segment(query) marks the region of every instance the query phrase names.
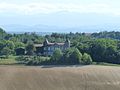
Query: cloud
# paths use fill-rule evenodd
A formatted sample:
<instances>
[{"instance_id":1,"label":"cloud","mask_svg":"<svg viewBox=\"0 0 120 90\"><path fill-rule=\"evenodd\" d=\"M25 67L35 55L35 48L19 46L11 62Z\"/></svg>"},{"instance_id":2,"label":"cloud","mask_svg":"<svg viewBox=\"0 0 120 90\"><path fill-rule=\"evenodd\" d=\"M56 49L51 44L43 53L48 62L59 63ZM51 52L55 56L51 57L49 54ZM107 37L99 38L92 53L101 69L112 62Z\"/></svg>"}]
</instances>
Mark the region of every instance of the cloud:
<instances>
[{"instance_id":1,"label":"cloud","mask_svg":"<svg viewBox=\"0 0 120 90\"><path fill-rule=\"evenodd\" d=\"M105 4L93 3L95 4L91 3L93 4L82 4L66 3L68 4L62 3L42 3L38 2L40 3L33 3L21 4L5 3L0 3L0 13L5 13L12 14L10 13L15 14L28 15L41 14L41 13L43 14L54 13L62 11L72 12L75 13L73 12L82 13L96 13L107 14L120 15L120 7L115 7L111 5Z\"/></svg>"}]
</instances>

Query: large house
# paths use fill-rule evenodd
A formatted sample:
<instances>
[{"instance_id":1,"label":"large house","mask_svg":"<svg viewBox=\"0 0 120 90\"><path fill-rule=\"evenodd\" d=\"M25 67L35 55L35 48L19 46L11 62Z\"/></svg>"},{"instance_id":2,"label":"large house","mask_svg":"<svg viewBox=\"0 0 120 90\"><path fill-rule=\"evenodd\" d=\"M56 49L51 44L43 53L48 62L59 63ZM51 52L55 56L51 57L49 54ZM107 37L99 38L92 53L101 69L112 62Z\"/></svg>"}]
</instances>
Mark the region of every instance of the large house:
<instances>
[{"instance_id":1,"label":"large house","mask_svg":"<svg viewBox=\"0 0 120 90\"><path fill-rule=\"evenodd\" d=\"M59 49L58 48L62 50L60 51L64 51L69 48L70 48L70 41L68 39L63 43L50 43L46 38L44 42L42 43L44 44L35 44L36 49L36 53L40 55L49 56L51 56L55 50L55 49Z\"/></svg>"}]
</instances>

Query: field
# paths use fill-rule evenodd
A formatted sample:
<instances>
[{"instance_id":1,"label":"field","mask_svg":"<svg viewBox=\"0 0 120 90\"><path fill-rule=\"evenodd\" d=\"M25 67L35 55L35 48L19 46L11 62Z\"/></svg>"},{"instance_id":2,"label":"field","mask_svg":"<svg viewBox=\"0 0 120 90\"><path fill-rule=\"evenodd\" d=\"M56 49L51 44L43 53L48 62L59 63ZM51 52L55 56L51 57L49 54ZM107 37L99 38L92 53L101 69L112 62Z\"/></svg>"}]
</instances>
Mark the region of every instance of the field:
<instances>
[{"instance_id":1,"label":"field","mask_svg":"<svg viewBox=\"0 0 120 90\"><path fill-rule=\"evenodd\" d=\"M14 59L18 56L9 56L9 58L7 59L0 59L0 65L13 65L19 63Z\"/></svg>"},{"instance_id":2,"label":"field","mask_svg":"<svg viewBox=\"0 0 120 90\"><path fill-rule=\"evenodd\" d=\"M25 66L0 66L0 90L120 90L120 69L119 67L107 66L101 66L89 65L91 66L87 66L71 67L73 66L65 67L37 67L31 66L33 67Z\"/></svg>"}]
</instances>

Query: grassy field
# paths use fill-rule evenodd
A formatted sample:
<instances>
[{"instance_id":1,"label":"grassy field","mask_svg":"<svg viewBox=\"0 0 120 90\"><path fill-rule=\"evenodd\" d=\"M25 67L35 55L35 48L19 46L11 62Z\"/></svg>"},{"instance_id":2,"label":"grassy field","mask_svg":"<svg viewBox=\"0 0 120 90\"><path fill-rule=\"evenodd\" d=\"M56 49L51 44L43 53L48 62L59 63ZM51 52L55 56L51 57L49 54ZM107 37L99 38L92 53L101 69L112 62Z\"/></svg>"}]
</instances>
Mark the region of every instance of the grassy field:
<instances>
[{"instance_id":1,"label":"grassy field","mask_svg":"<svg viewBox=\"0 0 120 90\"><path fill-rule=\"evenodd\" d=\"M13 65L19 63L15 60L16 56L9 56L9 58L7 59L0 59L0 65Z\"/></svg>"},{"instance_id":2,"label":"grassy field","mask_svg":"<svg viewBox=\"0 0 120 90\"><path fill-rule=\"evenodd\" d=\"M90 66L69 67L54 67L54 66L50 68L42 67L38 67L20 66L0 66L0 90L120 90L120 68L118 67L107 66L103 66L90 65Z\"/></svg>"},{"instance_id":3,"label":"grassy field","mask_svg":"<svg viewBox=\"0 0 120 90\"><path fill-rule=\"evenodd\" d=\"M109 63L99 62L101 63L93 62L92 66L93 65L97 65L104 66L111 66L120 67L120 64L115 64Z\"/></svg>"},{"instance_id":4,"label":"grassy field","mask_svg":"<svg viewBox=\"0 0 120 90\"><path fill-rule=\"evenodd\" d=\"M23 60L22 62L17 60L14 60L18 57L20 56L8 56L10 57L6 59L4 58L1 59L0 57L0 65L20 65L25 65L25 61L24 64L23 64ZM40 57L41 59L41 61L45 61L47 59L51 59L48 57ZM28 57L27 55L26 57ZM31 57L33 57L32 55Z\"/></svg>"}]
</instances>

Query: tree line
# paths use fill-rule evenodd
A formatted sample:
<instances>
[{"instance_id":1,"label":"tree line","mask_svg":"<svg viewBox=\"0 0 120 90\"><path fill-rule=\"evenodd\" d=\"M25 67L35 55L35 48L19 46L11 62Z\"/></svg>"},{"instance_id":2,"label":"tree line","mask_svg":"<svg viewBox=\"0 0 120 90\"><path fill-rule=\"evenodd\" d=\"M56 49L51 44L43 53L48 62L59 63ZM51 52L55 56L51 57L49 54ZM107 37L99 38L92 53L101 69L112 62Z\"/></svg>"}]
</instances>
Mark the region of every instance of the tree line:
<instances>
[{"instance_id":1,"label":"tree line","mask_svg":"<svg viewBox=\"0 0 120 90\"><path fill-rule=\"evenodd\" d=\"M89 60L93 59L91 60L94 62L106 62L111 63L120 64L120 32L116 32L112 31L113 32L108 32L92 33L71 33L73 32L67 33L53 33L50 35L41 36L36 34L37 33L30 33L16 34L12 34L6 33L1 27L0 30L0 56L4 55L8 56L9 55L16 55L16 49L23 48L28 52L22 55L31 55L29 54L35 55L35 48L33 44L42 44L45 38L46 38L51 42L63 42L67 39L65 38L69 38L71 42L71 50L68 50L63 53L63 52L61 53L58 49L56 54L55 56L54 53L52 57L51 56L52 61L55 61L57 63L72 63L74 64L75 62L80 63L82 63L82 59L84 62L89 56ZM78 56L77 58L77 56L73 59L72 59L77 52ZM59 52L59 54L56 59L56 56L58 54ZM47 60L46 60L47 62L49 61ZM74 47L74 51L73 49ZM75 59L76 58L78 59ZM60 60L57 60L58 59Z\"/></svg>"}]
</instances>

